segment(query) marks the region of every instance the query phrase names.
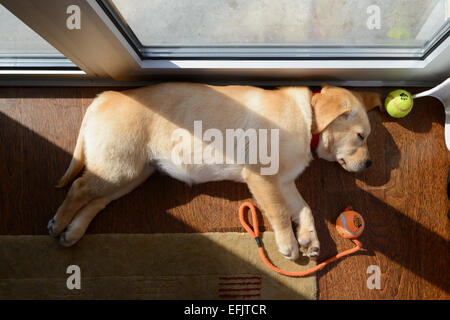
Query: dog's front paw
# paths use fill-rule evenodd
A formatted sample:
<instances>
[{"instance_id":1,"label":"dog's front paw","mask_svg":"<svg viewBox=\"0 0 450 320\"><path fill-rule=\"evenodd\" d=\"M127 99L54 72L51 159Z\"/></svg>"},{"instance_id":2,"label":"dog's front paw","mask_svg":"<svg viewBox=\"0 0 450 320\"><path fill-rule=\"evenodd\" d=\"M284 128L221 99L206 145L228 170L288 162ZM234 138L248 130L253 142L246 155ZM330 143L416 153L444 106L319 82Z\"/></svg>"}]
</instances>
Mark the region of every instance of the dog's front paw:
<instances>
[{"instance_id":1,"label":"dog's front paw","mask_svg":"<svg viewBox=\"0 0 450 320\"><path fill-rule=\"evenodd\" d=\"M316 258L318 257L320 252L320 247L318 243L317 245L313 245L308 247L305 251L302 251L304 256L306 256L310 258Z\"/></svg>"},{"instance_id":2,"label":"dog's front paw","mask_svg":"<svg viewBox=\"0 0 450 320\"><path fill-rule=\"evenodd\" d=\"M276 240L280 253L287 258L291 260L295 260L299 258L299 248L298 243L293 235L291 231L291 233L285 233L276 237Z\"/></svg>"},{"instance_id":3,"label":"dog's front paw","mask_svg":"<svg viewBox=\"0 0 450 320\"><path fill-rule=\"evenodd\" d=\"M312 258L314 258L318 256L320 251L320 245L315 229L301 228L299 228L297 233L298 239L298 243L300 244L303 255Z\"/></svg>"}]
</instances>

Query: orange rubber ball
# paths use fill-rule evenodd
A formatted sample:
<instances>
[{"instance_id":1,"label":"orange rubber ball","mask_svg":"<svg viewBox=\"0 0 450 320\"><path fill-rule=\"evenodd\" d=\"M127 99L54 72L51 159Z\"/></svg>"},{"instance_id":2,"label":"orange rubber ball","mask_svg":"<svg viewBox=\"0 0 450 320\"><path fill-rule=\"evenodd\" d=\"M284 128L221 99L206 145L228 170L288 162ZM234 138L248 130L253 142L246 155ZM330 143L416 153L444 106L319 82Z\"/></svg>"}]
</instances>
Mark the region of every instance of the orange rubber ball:
<instances>
[{"instance_id":1,"label":"orange rubber ball","mask_svg":"<svg viewBox=\"0 0 450 320\"><path fill-rule=\"evenodd\" d=\"M347 207L339 216L336 221L336 228L339 234L343 237L349 239L354 239L360 236L364 230L365 224L363 217L359 213L355 211L350 207Z\"/></svg>"}]
</instances>

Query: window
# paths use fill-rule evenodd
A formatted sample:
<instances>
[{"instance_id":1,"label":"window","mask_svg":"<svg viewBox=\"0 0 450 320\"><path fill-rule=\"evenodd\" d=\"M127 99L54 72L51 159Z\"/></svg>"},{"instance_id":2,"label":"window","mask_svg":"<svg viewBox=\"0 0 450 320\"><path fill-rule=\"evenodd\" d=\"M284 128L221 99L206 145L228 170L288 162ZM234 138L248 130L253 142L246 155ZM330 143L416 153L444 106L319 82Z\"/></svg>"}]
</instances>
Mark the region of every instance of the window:
<instances>
[{"instance_id":1,"label":"window","mask_svg":"<svg viewBox=\"0 0 450 320\"><path fill-rule=\"evenodd\" d=\"M78 69L73 63L26 25L11 13L7 9L0 5L0 67L7 68L69 68Z\"/></svg>"},{"instance_id":2,"label":"window","mask_svg":"<svg viewBox=\"0 0 450 320\"><path fill-rule=\"evenodd\" d=\"M222 83L246 83L271 85L294 84L319 84L324 81L339 85L409 85L434 86L447 78L450 67L450 37L449 0L192 0L0 0L1 4L82 70L85 79L100 81L148 82L153 81L196 81ZM80 28L72 29L67 27L68 7L77 6L80 18Z\"/></svg>"},{"instance_id":3,"label":"window","mask_svg":"<svg viewBox=\"0 0 450 320\"><path fill-rule=\"evenodd\" d=\"M450 29L450 24L447 18L447 0L397 0L391 1L369 0L304 0L151 0L98 0L101 5L142 58L268 58L274 59L287 58L398 58L421 59L431 51L434 45L446 36Z\"/></svg>"}]
</instances>

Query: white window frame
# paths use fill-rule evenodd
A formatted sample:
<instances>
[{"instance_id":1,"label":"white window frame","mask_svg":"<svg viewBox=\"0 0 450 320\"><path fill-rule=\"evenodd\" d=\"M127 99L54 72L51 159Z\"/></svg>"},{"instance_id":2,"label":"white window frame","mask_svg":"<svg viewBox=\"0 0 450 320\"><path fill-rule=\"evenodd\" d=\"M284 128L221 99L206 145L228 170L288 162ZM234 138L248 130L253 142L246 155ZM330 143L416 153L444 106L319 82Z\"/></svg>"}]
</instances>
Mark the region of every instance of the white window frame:
<instances>
[{"instance_id":1,"label":"white window frame","mask_svg":"<svg viewBox=\"0 0 450 320\"><path fill-rule=\"evenodd\" d=\"M434 8L428 8L427 12L423 12L425 19L417 36L422 40L428 39L433 32L432 41L427 41L423 47L383 45L375 46L370 45L344 46L336 44L332 45L298 45L263 44L256 45L242 44L237 46L213 44L209 46L202 45L162 46L154 46L150 43L143 44L120 13L120 8L116 8L113 0L95 0L102 8L132 45L136 51L140 53L140 57L146 59L207 59L212 57L216 59L262 59L266 60L301 59L311 60L316 59L331 59L335 58L344 59L404 59L422 59L431 51L442 35L450 31L450 20L444 25L440 25L437 32L436 22L443 23L435 19L442 16L442 4L444 4L444 10L450 0L437 0Z\"/></svg>"},{"instance_id":2,"label":"white window frame","mask_svg":"<svg viewBox=\"0 0 450 320\"><path fill-rule=\"evenodd\" d=\"M167 59L143 60L138 54L95 0L0 0L3 5L79 67L83 73L78 75L84 79L107 81L157 81L168 80L240 82L248 82L265 84L294 83L312 82L313 79L348 84L375 85L379 86L396 84L409 85L435 85L450 75L450 38L448 37L443 41L423 60L384 59L318 60L248 60L224 59L220 60L202 59L191 60ZM67 17L66 10L69 5L78 5L81 11L81 30L70 30L65 27ZM8 70L3 70L5 75Z\"/></svg>"}]
</instances>

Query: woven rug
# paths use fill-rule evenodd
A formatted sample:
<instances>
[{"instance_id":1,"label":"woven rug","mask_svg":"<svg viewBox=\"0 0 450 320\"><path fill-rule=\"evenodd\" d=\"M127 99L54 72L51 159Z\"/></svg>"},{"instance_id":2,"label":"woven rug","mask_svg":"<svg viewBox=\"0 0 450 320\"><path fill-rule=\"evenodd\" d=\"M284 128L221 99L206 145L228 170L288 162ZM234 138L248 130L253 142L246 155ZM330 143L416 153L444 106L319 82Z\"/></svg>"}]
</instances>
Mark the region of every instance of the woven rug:
<instances>
[{"instance_id":1,"label":"woven rug","mask_svg":"<svg viewBox=\"0 0 450 320\"><path fill-rule=\"evenodd\" d=\"M300 278L288 277L274 273L263 264L259 257L255 241L247 233L225 233L161 234L110 234L86 235L74 246L70 248L60 247L56 240L48 236L0 236L0 299L316 299L316 275ZM262 240L269 259L276 265L284 269L299 271L315 266L315 262L303 257L297 262L288 261L278 252L272 232L263 232Z\"/></svg>"}]
</instances>

